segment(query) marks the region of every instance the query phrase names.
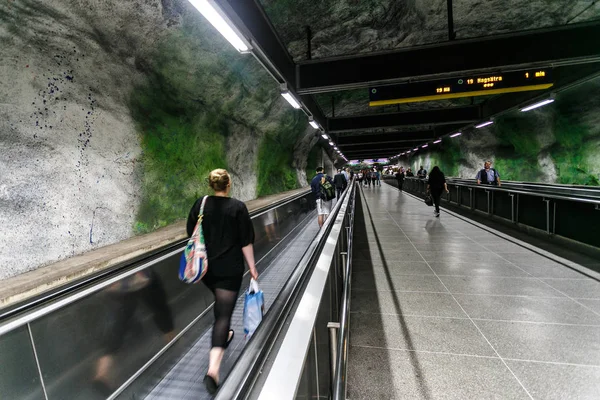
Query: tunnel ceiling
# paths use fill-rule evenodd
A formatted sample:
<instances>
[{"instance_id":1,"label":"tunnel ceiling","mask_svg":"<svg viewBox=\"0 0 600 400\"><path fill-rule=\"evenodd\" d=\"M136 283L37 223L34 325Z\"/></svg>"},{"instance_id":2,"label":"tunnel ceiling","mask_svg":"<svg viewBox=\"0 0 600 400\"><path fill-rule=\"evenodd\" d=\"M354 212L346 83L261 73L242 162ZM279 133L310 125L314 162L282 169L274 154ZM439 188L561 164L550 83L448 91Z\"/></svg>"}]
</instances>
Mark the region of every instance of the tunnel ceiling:
<instances>
[{"instance_id":1,"label":"tunnel ceiling","mask_svg":"<svg viewBox=\"0 0 600 400\"><path fill-rule=\"evenodd\" d=\"M291 89L298 94L305 108L326 130L349 159L392 156L419 144L533 100L549 92L575 83L600 73L600 45L588 39L600 36L600 2L589 0L555 0L551 2L539 0L452 0L453 34L449 30L447 1L347 0L260 0L261 9L255 4L250 6L229 0L231 6L246 26L248 32L261 46L270 60L281 71ZM554 87L544 90L369 107L369 87L460 76L462 71L489 71L500 72L524 69L531 66L553 68ZM259 15L266 20L264 24L256 21ZM561 55L554 48L566 50Z\"/></svg>"}]
</instances>

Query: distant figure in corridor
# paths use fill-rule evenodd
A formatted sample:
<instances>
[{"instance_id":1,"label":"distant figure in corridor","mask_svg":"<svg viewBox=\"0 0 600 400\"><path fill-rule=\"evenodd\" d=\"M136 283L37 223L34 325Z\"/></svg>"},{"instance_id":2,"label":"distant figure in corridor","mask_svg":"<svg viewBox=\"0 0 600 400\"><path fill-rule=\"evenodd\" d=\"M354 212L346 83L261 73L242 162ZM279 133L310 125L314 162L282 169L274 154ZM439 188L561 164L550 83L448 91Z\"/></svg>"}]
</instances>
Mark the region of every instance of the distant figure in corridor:
<instances>
[{"instance_id":1,"label":"distant figure in corridor","mask_svg":"<svg viewBox=\"0 0 600 400\"><path fill-rule=\"evenodd\" d=\"M427 171L422 165L421 167L417 173L417 177L420 179L426 179L427 175Z\"/></svg>"},{"instance_id":2,"label":"distant figure in corridor","mask_svg":"<svg viewBox=\"0 0 600 400\"><path fill-rule=\"evenodd\" d=\"M404 169L401 167L397 172L395 175L397 181L398 187L401 192L403 191L403 187L405 176Z\"/></svg>"},{"instance_id":3,"label":"distant figure in corridor","mask_svg":"<svg viewBox=\"0 0 600 400\"><path fill-rule=\"evenodd\" d=\"M316 168L316 173L315 177L311 181L311 188L313 193L315 194L317 211L318 215L318 223L321 228L331 211L331 207L332 201L327 199L323 187L323 185L326 181L334 187L334 183L331 177L327 176L324 172L324 168L320 167Z\"/></svg>"},{"instance_id":4,"label":"distant figure in corridor","mask_svg":"<svg viewBox=\"0 0 600 400\"><path fill-rule=\"evenodd\" d=\"M214 321L208 371L204 379L204 383L209 393L214 394L219 387L219 372L224 353L234 337L234 331L230 329L231 319L241 286L245 269L244 258L248 265L251 277L258 280L258 274L255 264L253 245L254 239L254 229L246 206L243 202L229 197L231 186L231 177L225 169L214 169L209 175L209 185L215 192L214 196L208 196L204 208L202 226L207 252L209 267L202 281L215 296L214 311ZM187 222L187 235L191 236L198 219L203 198L199 198L190 211Z\"/></svg>"},{"instance_id":5,"label":"distant figure in corridor","mask_svg":"<svg viewBox=\"0 0 600 400\"><path fill-rule=\"evenodd\" d=\"M431 195L433 199L435 207L434 215L438 218L440 214L439 207L442 191L449 193L444 175L438 166L434 166L429 175L427 190Z\"/></svg>"},{"instance_id":6,"label":"distant figure in corridor","mask_svg":"<svg viewBox=\"0 0 600 400\"><path fill-rule=\"evenodd\" d=\"M411 168L408 168L406 172L406 177L414 177L414 173L412 172Z\"/></svg>"},{"instance_id":7,"label":"distant figure in corridor","mask_svg":"<svg viewBox=\"0 0 600 400\"><path fill-rule=\"evenodd\" d=\"M338 173L334 176L333 180L336 191L337 196L338 200L345 189L347 185L347 180L341 169L337 169Z\"/></svg>"},{"instance_id":8,"label":"distant figure in corridor","mask_svg":"<svg viewBox=\"0 0 600 400\"><path fill-rule=\"evenodd\" d=\"M491 168L492 163L489 160L484 162L484 168L478 172L476 176L477 184L487 184L501 186L500 176L497 171L493 168Z\"/></svg>"}]
</instances>

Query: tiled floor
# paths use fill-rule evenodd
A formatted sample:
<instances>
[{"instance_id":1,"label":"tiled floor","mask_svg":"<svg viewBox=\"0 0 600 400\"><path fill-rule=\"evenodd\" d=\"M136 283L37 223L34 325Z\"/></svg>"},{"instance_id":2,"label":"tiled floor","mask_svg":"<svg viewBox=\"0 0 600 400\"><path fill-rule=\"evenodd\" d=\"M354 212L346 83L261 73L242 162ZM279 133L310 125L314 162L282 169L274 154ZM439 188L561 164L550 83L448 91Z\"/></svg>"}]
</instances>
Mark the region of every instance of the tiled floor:
<instances>
[{"instance_id":1,"label":"tiled floor","mask_svg":"<svg viewBox=\"0 0 600 400\"><path fill-rule=\"evenodd\" d=\"M151 400L191 399L198 400L213 398L205 391L203 380L208 368L208 353L210 349L210 335L213 330L209 329L200 337L189 351L174 365L170 371L144 398ZM318 230L316 214L310 216L304 221L306 225L298 235L259 278L261 288L265 295L265 310L267 311L310 244L314 238ZM221 380L225 379L243 349L245 342L243 331L243 293L238 300L232 319L232 328L236 333L235 337L225 355L221 370Z\"/></svg>"},{"instance_id":2,"label":"tiled floor","mask_svg":"<svg viewBox=\"0 0 600 400\"><path fill-rule=\"evenodd\" d=\"M600 283L561 263L559 258L551 259L443 211L440 218L435 218L432 209L419 200L387 185L363 189L355 226L351 304L350 358L347 399L600 399Z\"/></svg>"}]
</instances>

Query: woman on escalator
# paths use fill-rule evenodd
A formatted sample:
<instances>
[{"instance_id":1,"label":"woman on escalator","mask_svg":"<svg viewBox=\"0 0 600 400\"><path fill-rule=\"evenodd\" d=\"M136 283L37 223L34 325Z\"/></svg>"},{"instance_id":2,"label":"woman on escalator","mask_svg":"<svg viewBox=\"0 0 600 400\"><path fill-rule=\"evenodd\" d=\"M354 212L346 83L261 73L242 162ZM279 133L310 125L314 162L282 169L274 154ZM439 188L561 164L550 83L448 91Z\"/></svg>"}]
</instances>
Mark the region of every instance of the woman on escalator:
<instances>
[{"instance_id":1,"label":"woman on escalator","mask_svg":"<svg viewBox=\"0 0 600 400\"><path fill-rule=\"evenodd\" d=\"M202 281L211 291L215 295L214 314L215 319L212 335L212 345L209 357L209 368L204 380L207 390L212 394L216 393L219 383L219 372L221 363L225 350L233 339L234 332L230 327L231 319L242 282L244 271L244 258L248 264L251 277L257 280L258 274L255 265L253 246L254 238L253 226L246 206L243 202L229 197L231 186L231 179L227 171L223 169L215 169L209 175L209 185L215 192L214 196L209 196L205 204L202 223L203 232L207 251L208 269ZM196 201L190 212L187 223L187 232L190 237L196 225L202 202L201 198Z\"/></svg>"}]
</instances>

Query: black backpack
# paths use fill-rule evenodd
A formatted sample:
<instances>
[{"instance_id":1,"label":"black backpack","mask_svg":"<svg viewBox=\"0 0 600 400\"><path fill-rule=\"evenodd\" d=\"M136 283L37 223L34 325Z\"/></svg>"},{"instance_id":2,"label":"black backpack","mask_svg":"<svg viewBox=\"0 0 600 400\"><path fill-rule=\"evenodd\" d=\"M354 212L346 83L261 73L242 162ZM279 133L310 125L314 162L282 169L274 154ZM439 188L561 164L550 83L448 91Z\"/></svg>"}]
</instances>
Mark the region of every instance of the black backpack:
<instances>
[{"instance_id":1,"label":"black backpack","mask_svg":"<svg viewBox=\"0 0 600 400\"><path fill-rule=\"evenodd\" d=\"M326 201L329 201L335 198L335 189L332 184L328 181L326 174L325 177L325 182L320 184L321 192Z\"/></svg>"}]
</instances>

